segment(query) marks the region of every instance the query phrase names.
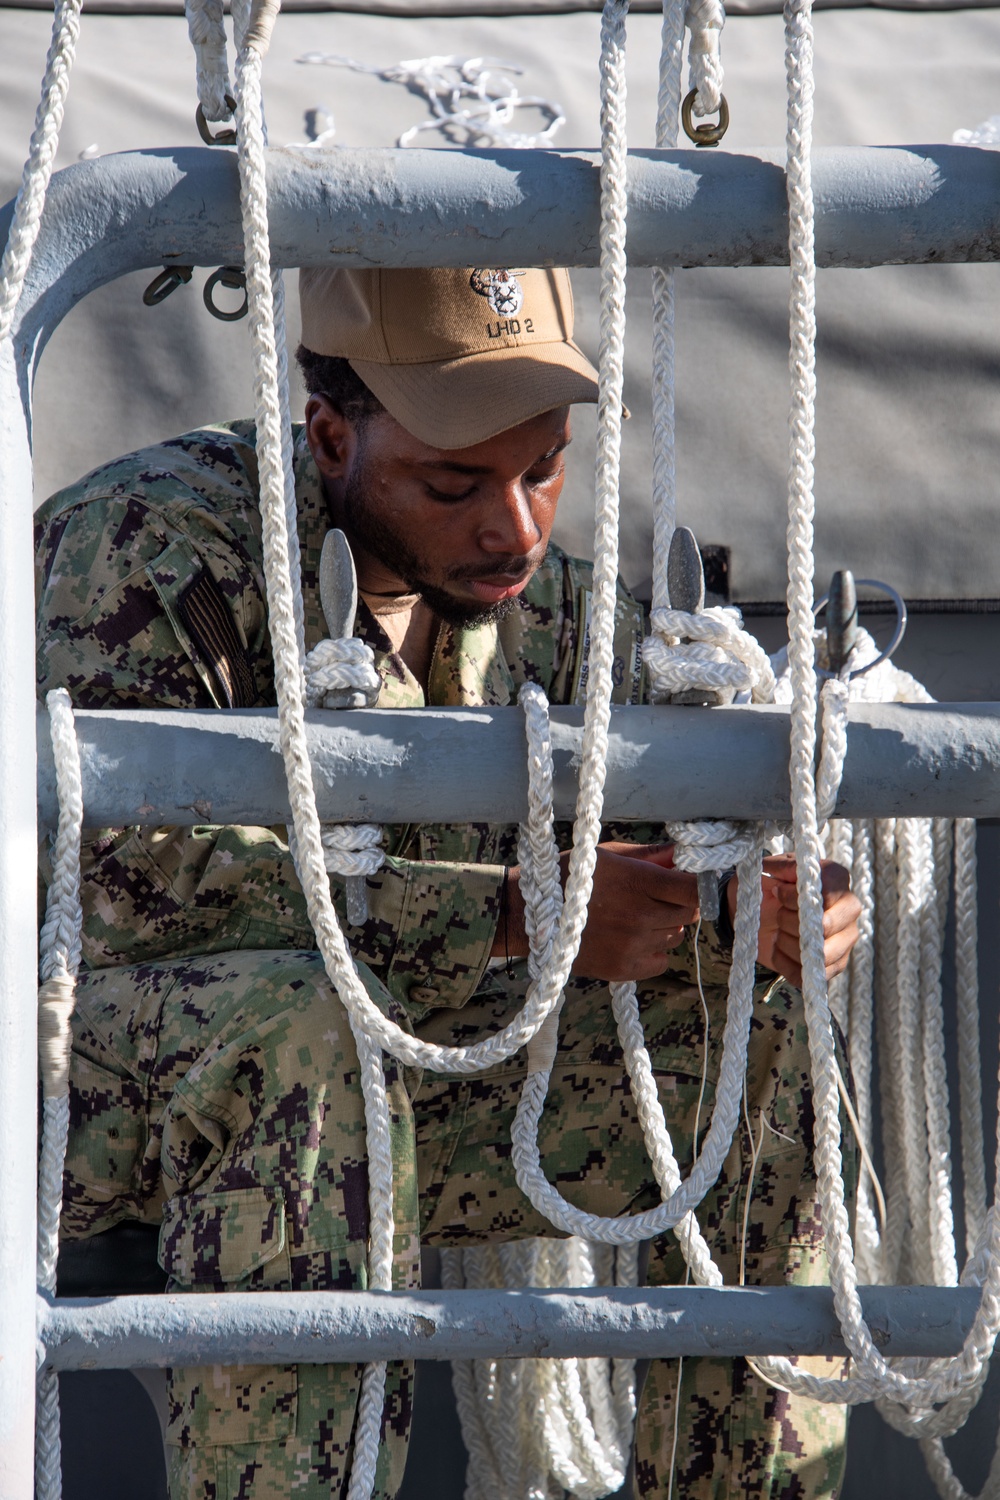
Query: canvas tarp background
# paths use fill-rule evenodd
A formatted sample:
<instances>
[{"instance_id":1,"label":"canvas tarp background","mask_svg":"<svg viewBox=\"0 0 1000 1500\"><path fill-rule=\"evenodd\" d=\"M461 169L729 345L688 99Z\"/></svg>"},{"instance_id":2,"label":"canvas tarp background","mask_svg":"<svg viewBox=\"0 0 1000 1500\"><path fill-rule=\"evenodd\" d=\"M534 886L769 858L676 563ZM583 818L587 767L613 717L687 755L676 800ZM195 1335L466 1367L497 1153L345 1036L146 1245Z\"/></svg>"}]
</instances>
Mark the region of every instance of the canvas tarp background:
<instances>
[{"instance_id":1,"label":"canvas tarp background","mask_svg":"<svg viewBox=\"0 0 1000 1500\"><path fill-rule=\"evenodd\" d=\"M992 264L824 271L819 281L819 576L839 566L888 579L912 599L999 596L1000 541L992 521L1000 450L996 417L998 268ZM679 509L702 541L731 548L733 596L741 600L783 599L787 380L786 273L779 268L688 270L679 274ZM251 406L246 327L213 321L199 296L208 272L195 271L194 282L154 310L140 304L146 272L94 293L67 319L43 357L37 391L37 500L109 456L210 420L245 415ZM425 101L395 83L296 60L308 52L334 52L379 65L436 53L503 58L523 66L522 90L557 100L568 118L555 143L592 149L598 142L597 64L599 19L593 14L418 19L302 12L282 15L265 71L272 141L306 141L305 112L318 106L334 114L338 145L392 145L403 130L427 118ZM849 9L817 17L817 145L942 142L1000 110L1000 13L988 10L919 14ZM196 142L192 58L180 16L85 14L58 165L95 153ZM649 272L631 274L627 401L635 416L625 429L623 573L642 592L650 576ZM731 18L723 42L733 123L725 147L778 146L784 134L783 47L780 17ZM0 201L14 193L34 110L50 20L40 9L0 9ZM645 13L630 20L629 144L652 143L659 22ZM580 412L558 536L574 550L589 548L594 414ZM597 352L597 272L575 272L581 341ZM425 133L421 145L447 144L438 134Z\"/></svg>"}]
</instances>

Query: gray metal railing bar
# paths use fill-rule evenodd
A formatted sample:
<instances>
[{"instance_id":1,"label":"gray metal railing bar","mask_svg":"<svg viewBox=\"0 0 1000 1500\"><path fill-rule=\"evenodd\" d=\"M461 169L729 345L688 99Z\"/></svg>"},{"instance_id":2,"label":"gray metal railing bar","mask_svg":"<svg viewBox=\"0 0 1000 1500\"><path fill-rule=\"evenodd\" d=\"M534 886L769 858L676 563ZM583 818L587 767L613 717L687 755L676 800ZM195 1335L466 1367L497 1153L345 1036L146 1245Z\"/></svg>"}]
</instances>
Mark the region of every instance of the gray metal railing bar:
<instances>
[{"instance_id":1,"label":"gray metal railing bar","mask_svg":"<svg viewBox=\"0 0 1000 1500\"><path fill-rule=\"evenodd\" d=\"M713 1288L675 1287L528 1291L238 1293L39 1300L39 1335L49 1363L60 1370L151 1367L244 1362L291 1363L355 1362L397 1358L436 1359L594 1356L631 1358L705 1356L841 1354L845 1353L829 1287ZM971 1288L867 1287L860 1289L866 1317L884 1355L945 1356L957 1353L977 1311L979 1291Z\"/></svg>"},{"instance_id":2,"label":"gray metal railing bar","mask_svg":"<svg viewBox=\"0 0 1000 1500\"><path fill-rule=\"evenodd\" d=\"M310 714L310 744L320 816L328 821L517 823L527 812L526 755L522 714L511 708L372 710ZM87 825L245 823L266 826L289 819L275 710L235 711L102 710L77 712ZM623 707L612 711L605 804L606 819L658 820L722 816L743 819L786 818L789 814L787 708L749 705L729 708ZM1000 817L1000 704L856 704L850 705L847 759L836 811L842 817L945 816ZM552 708L556 816L572 817L582 726L582 709ZM44 824L55 825L55 777L44 714L39 727L39 807Z\"/></svg>"},{"instance_id":3,"label":"gray metal railing bar","mask_svg":"<svg viewBox=\"0 0 1000 1500\"><path fill-rule=\"evenodd\" d=\"M277 264L428 265L500 264L590 266L598 264L598 154L594 152L337 149L331 153L273 147L269 153L268 186L272 249ZM85 294L132 270L161 265L240 265L243 257L235 154L226 150L181 148L117 154L74 164L53 176L46 215L15 327L30 369L62 316ZM1000 254L1000 155L989 150L943 144L870 148L829 148L815 152L817 262L822 267L995 260ZM787 214L783 149L738 153L689 150L630 152L628 254L632 265L787 265ZM10 206L0 212L0 241L5 234Z\"/></svg>"},{"instance_id":4,"label":"gray metal railing bar","mask_svg":"<svg viewBox=\"0 0 1000 1500\"><path fill-rule=\"evenodd\" d=\"M0 1491L4 1497L29 1497L33 1490L35 1328L32 1307L35 1280L36 1196L35 1123L37 1108L36 1030L37 1026L37 918L33 871L37 848L35 808L34 675L30 641L34 611L31 559L31 465L27 437L21 418L11 345L0 346L0 768L0 932L4 933L0 963L0 1226Z\"/></svg>"}]
</instances>

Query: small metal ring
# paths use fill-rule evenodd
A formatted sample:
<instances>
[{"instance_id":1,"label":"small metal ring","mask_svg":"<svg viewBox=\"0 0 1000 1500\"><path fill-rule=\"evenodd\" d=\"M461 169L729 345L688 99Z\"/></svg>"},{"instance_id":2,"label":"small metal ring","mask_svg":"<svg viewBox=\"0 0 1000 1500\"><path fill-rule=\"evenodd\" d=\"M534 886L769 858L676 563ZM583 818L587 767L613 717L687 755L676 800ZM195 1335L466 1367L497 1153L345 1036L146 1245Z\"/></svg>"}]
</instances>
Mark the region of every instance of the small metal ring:
<instances>
[{"instance_id":1,"label":"small metal ring","mask_svg":"<svg viewBox=\"0 0 1000 1500\"><path fill-rule=\"evenodd\" d=\"M246 316L248 309L248 297L245 273L241 267L225 266L216 270L209 278L204 287L203 296L206 308L213 316L222 321L235 322ZM224 311L217 306L213 299L213 291L218 284L232 290L243 291L243 303L234 311Z\"/></svg>"},{"instance_id":2,"label":"small metal ring","mask_svg":"<svg viewBox=\"0 0 1000 1500\"><path fill-rule=\"evenodd\" d=\"M159 305L180 286L190 282L193 272L193 266L170 266L162 269L144 291L142 299L144 305L151 307Z\"/></svg>"},{"instance_id":3,"label":"small metal ring","mask_svg":"<svg viewBox=\"0 0 1000 1500\"><path fill-rule=\"evenodd\" d=\"M865 675L883 662L891 658L897 649L905 633L908 618L905 600L893 586L879 580L867 579L855 579L856 586L872 588L888 596L895 606L897 619L893 634L888 644L877 657L863 667L853 670L846 675L848 681L860 676ZM830 599L827 593L813 607L814 616L818 616ZM817 675L823 678L828 678L839 675L817 667Z\"/></svg>"},{"instance_id":4,"label":"small metal ring","mask_svg":"<svg viewBox=\"0 0 1000 1500\"><path fill-rule=\"evenodd\" d=\"M206 119L202 105L200 102L196 109L195 120L201 139L209 146L215 145L230 146L237 144L237 134L235 128L225 128L213 134ZM227 93L224 97L226 106L233 114L236 110L236 100Z\"/></svg>"},{"instance_id":5,"label":"small metal ring","mask_svg":"<svg viewBox=\"0 0 1000 1500\"><path fill-rule=\"evenodd\" d=\"M707 122L695 126L693 122L693 107L697 94L697 89L692 89L686 96L681 107L681 122L686 135L696 146L701 148L717 146L727 132L730 121L729 107L725 95L720 95L718 119L714 125Z\"/></svg>"}]
</instances>

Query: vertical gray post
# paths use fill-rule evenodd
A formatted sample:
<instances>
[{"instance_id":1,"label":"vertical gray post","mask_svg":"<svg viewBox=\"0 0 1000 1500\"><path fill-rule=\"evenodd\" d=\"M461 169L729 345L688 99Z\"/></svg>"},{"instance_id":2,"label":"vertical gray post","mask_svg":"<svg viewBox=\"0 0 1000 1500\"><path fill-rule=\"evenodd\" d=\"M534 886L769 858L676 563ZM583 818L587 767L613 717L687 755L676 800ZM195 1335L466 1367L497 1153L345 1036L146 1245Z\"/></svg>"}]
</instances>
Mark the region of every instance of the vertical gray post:
<instances>
[{"instance_id":1,"label":"vertical gray post","mask_svg":"<svg viewBox=\"0 0 1000 1500\"><path fill-rule=\"evenodd\" d=\"M36 1019L36 938L35 696L32 647L34 612L31 558L32 492L30 446L15 369L11 341L0 347L0 1207L0 1500L31 1500L33 1488L35 1357L36 1123L37 1101Z\"/></svg>"}]
</instances>

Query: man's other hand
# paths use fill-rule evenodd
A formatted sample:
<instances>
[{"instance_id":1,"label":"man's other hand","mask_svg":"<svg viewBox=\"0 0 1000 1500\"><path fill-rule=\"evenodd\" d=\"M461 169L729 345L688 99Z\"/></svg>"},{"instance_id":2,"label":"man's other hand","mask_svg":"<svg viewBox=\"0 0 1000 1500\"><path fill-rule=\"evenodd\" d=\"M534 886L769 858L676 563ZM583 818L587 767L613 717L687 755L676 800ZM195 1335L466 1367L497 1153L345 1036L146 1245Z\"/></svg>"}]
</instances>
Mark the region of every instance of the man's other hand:
<instances>
[{"instance_id":1,"label":"man's other hand","mask_svg":"<svg viewBox=\"0 0 1000 1500\"><path fill-rule=\"evenodd\" d=\"M681 943L685 929L698 920L697 876L674 869L672 844L635 845L611 842L599 845L588 918L573 972L609 982L652 978L664 972L671 950ZM802 980L795 861L791 856L765 857L758 962L799 986ZM858 937L857 921L862 907L850 890L848 871L832 861L822 862L826 972L829 979L845 968ZM492 950L493 957L524 957L528 951L518 867L513 867L508 881L506 922L501 915ZM725 890L731 915L735 914L737 880L733 879ZM560 856L563 886L567 878L569 854Z\"/></svg>"},{"instance_id":2,"label":"man's other hand","mask_svg":"<svg viewBox=\"0 0 1000 1500\"><path fill-rule=\"evenodd\" d=\"M796 985L801 986L802 972L795 859L792 855L767 856L763 862L763 883L758 951L759 962ZM838 863L824 859L821 863L823 903L824 956L827 980L844 971L859 936L858 926L861 904L851 891L849 872ZM738 881L735 877L726 888L730 914L734 916Z\"/></svg>"}]
</instances>

